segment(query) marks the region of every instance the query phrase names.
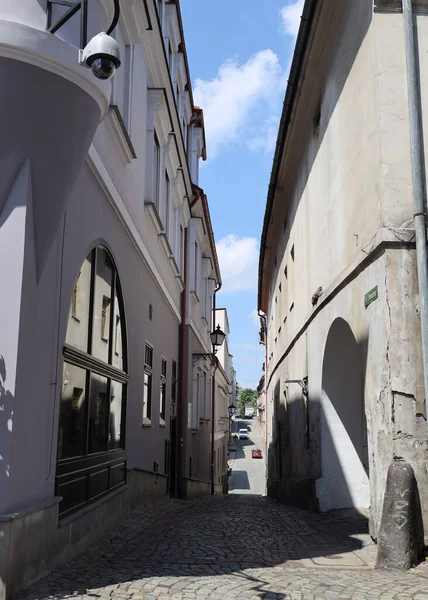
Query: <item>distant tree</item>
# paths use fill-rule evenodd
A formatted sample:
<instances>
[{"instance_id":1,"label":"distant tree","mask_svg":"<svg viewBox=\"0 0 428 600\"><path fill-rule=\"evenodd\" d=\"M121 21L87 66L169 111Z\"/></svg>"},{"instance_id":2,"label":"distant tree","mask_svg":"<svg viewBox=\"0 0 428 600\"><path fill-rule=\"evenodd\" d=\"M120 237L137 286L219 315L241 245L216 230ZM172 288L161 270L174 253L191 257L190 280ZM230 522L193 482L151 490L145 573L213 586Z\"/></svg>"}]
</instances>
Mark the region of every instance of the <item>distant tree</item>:
<instances>
[{"instance_id":1,"label":"distant tree","mask_svg":"<svg viewBox=\"0 0 428 600\"><path fill-rule=\"evenodd\" d=\"M244 413L246 404L252 406L250 407L256 408L257 400L257 391L249 388L245 388L240 390L239 399L237 399L237 406L240 413Z\"/></svg>"}]
</instances>

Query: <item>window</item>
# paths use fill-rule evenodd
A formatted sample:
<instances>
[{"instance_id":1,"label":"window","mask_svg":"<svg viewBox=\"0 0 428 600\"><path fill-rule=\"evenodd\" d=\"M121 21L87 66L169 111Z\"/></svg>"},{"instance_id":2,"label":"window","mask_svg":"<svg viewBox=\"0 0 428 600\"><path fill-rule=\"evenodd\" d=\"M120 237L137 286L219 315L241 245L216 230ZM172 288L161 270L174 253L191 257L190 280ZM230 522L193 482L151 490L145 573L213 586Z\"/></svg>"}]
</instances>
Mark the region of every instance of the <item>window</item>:
<instances>
[{"instance_id":1,"label":"window","mask_svg":"<svg viewBox=\"0 0 428 600\"><path fill-rule=\"evenodd\" d=\"M203 374L203 411L202 415L204 419L208 419L209 418L208 413L208 405L207 407L208 401L207 378L207 375L205 371Z\"/></svg>"},{"instance_id":2,"label":"window","mask_svg":"<svg viewBox=\"0 0 428 600\"><path fill-rule=\"evenodd\" d=\"M157 0L157 9L159 21L161 29L162 29L162 25L163 9L163 0Z\"/></svg>"},{"instance_id":3,"label":"window","mask_svg":"<svg viewBox=\"0 0 428 600\"><path fill-rule=\"evenodd\" d=\"M196 294L199 300L200 296L201 274L201 262L200 249L196 241L195 241L193 245L193 266L194 270L193 277L193 290Z\"/></svg>"},{"instance_id":4,"label":"window","mask_svg":"<svg viewBox=\"0 0 428 600\"><path fill-rule=\"evenodd\" d=\"M145 349L145 358L144 377L143 400L143 425L147 425L151 423L151 414L152 392L153 363L153 348L146 342Z\"/></svg>"},{"instance_id":5,"label":"window","mask_svg":"<svg viewBox=\"0 0 428 600\"><path fill-rule=\"evenodd\" d=\"M179 247L180 267L180 271L181 275L184 275L184 230L182 226L180 226L180 234Z\"/></svg>"},{"instance_id":6,"label":"window","mask_svg":"<svg viewBox=\"0 0 428 600\"><path fill-rule=\"evenodd\" d=\"M293 310L294 306L295 279L295 260L294 245L293 245L290 252L290 269L289 292L289 298L290 306L289 311L291 312Z\"/></svg>"},{"instance_id":7,"label":"window","mask_svg":"<svg viewBox=\"0 0 428 600\"><path fill-rule=\"evenodd\" d=\"M163 357L161 360L161 365L160 388L160 414L161 424L165 424L166 406L166 384L167 366L167 362Z\"/></svg>"},{"instance_id":8,"label":"window","mask_svg":"<svg viewBox=\"0 0 428 600\"><path fill-rule=\"evenodd\" d=\"M319 101L313 118L313 133L314 137L317 137L320 131L321 111L321 101Z\"/></svg>"},{"instance_id":9,"label":"window","mask_svg":"<svg viewBox=\"0 0 428 600\"><path fill-rule=\"evenodd\" d=\"M201 400L200 381L201 379L200 374L201 373L197 372L196 394L196 426L199 427L200 412Z\"/></svg>"},{"instance_id":10,"label":"window","mask_svg":"<svg viewBox=\"0 0 428 600\"><path fill-rule=\"evenodd\" d=\"M185 120L183 117L182 122L182 132L184 144L185 150L187 147L187 125Z\"/></svg>"},{"instance_id":11,"label":"window","mask_svg":"<svg viewBox=\"0 0 428 600\"><path fill-rule=\"evenodd\" d=\"M176 398L177 376L177 364L175 360L172 361L171 383L171 404L174 406L176 402Z\"/></svg>"},{"instance_id":12,"label":"window","mask_svg":"<svg viewBox=\"0 0 428 600\"><path fill-rule=\"evenodd\" d=\"M288 312L288 294L289 296L288 287L288 272L287 265L284 270L284 287L283 304L284 314L283 318L283 322L285 322L287 318Z\"/></svg>"},{"instance_id":13,"label":"window","mask_svg":"<svg viewBox=\"0 0 428 600\"><path fill-rule=\"evenodd\" d=\"M165 172L165 211L163 221L164 229L169 239L170 236L170 206L171 202L170 201L171 189L170 180L166 171Z\"/></svg>"},{"instance_id":14,"label":"window","mask_svg":"<svg viewBox=\"0 0 428 600\"><path fill-rule=\"evenodd\" d=\"M153 181L154 189L153 187L154 193L154 202L156 207L159 213L159 203L160 181L160 160L161 156L160 155L161 151L159 142L156 133L154 135L154 167L153 171L154 183Z\"/></svg>"},{"instance_id":15,"label":"window","mask_svg":"<svg viewBox=\"0 0 428 600\"><path fill-rule=\"evenodd\" d=\"M80 283L81 271L80 271L74 288L73 290L71 306L71 314L74 319L78 320L79 314L79 307L80 287Z\"/></svg>"},{"instance_id":16,"label":"window","mask_svg":"<svg viewBox=\"0 0 428 600\"><path fill-rule=\"evenodd\" d=\"M68 324L64 349L63 376L59 414L58 443L56 481L56 494L62 497L59 510L61 517L74 511L96 498L126 482L125 433L126 390L129 378L126 372L126 349L122 299L119 280L111 257L103 247L96 247L86 258L82 266L71 298ZM104 464L106 477L95 470L100 461ZM76 321L77 310L80 317Z\"/></svg>"},{"instance_id":17,"label":"window","mask_svg":"<svg viewBox=\"0 0 428 600\"><path fill-rule=\"evenodd\" d=\"M110 306L111 300L108 296L103 296L102 304L101 327L101 338L104 342L108 342L109 338L110 320Z\"/></svg>"},{"instance_id":18,"label":"window","mask_svg":"<svg viewBox=\"0 0 428 600\"><path fill-rule=\"evenodd\" d=\"M170 41L168 44L168 62L171 79L173 78L173 53Z\"/></svg>"},{"instance_id":19,"label":"window","mask_svg":"<svg viewBox=\"0 0 428 600\"><path fill-rule=\"evenodd\" d=\"M114 346L115 356L119 356L120 352L120 348L122 343L121 341L120 326L120 316L116 314L115 319L115 344Z\"/></svg>"}]
</instances>

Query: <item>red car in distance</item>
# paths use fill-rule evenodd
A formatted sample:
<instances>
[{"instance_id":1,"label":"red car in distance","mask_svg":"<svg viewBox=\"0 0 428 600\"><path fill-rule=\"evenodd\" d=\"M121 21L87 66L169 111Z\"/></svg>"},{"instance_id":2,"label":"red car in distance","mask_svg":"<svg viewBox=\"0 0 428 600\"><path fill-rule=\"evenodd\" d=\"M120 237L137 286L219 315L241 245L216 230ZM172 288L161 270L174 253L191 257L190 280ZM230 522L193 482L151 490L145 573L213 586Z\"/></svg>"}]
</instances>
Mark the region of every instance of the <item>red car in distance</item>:
<instances>
[{"instance_id":1,"label":"red car in distance","mask_svg":"<svg viewBox=\"0 0 428 600\"><path fill-rule=\"evenodd\" d=\"M252 458L262 458L262 453L261 449L255 448L257 449L252 449L251 454L252 452Z\"/></svg>"}]
</instances>

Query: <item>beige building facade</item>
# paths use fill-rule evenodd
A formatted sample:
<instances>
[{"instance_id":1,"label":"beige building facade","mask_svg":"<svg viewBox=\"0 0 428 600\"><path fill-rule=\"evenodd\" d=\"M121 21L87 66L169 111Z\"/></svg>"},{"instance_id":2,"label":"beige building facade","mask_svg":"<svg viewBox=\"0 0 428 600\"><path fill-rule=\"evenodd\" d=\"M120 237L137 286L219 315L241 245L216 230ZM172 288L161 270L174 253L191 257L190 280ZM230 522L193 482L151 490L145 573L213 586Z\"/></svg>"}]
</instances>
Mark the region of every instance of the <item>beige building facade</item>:
<instances>
[{"instance_id":1,"label":"beige building facade","mask_svg":"<svg viewBox=\"0 0 428 600\"><path fill-rule=\"evenodd\" d=\"M266 343L265 396L268 456L268 493L279 500L322 510L353 507L369 510L371 536L378 538L388 467L394 459L402 458L413 467L418 485L424 522L428 525L427 431L415 243L413 191L404 23L401 2L364 0L345 2L306 0L285 98L265 214L259 268L259 310L262 326L261 342ZM428 2L413 2L416 59L419 66L422 127L427 132L428 82L427 72Z\"/></svg>"}]
</instances>

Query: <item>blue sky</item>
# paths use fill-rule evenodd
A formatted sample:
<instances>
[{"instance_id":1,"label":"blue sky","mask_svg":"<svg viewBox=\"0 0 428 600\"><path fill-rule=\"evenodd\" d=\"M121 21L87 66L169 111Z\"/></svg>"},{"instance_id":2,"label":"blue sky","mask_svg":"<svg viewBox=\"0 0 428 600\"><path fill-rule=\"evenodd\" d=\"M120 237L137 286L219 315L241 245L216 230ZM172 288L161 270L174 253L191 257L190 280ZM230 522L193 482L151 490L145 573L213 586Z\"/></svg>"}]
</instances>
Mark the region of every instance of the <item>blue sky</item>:
<instances>
[{"instance_id":1,"label":"blue sky","mask_svg":"<svg viewBox=\"0 0 428 600\"><path fill-rule=\"evenodd\" d=\"M228 346L233 356L238 381L241 386L255 388L262 374L263 350L258 341L257 296L257 280L259 245L273 155L288 73L304 0L198 0L180 0L183 23L195 104L204 109L208 159L200 170L200 185L207 193L224 286L217 296L217 307L227 307L231 332Z\"/></svg>"}]
</instances>

